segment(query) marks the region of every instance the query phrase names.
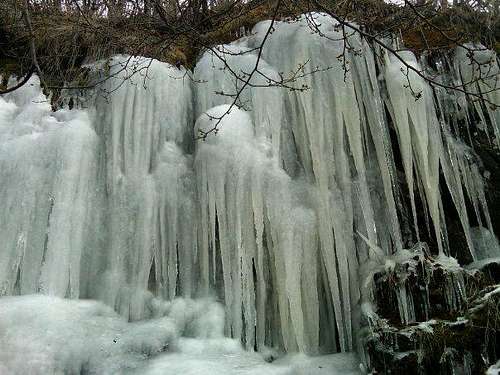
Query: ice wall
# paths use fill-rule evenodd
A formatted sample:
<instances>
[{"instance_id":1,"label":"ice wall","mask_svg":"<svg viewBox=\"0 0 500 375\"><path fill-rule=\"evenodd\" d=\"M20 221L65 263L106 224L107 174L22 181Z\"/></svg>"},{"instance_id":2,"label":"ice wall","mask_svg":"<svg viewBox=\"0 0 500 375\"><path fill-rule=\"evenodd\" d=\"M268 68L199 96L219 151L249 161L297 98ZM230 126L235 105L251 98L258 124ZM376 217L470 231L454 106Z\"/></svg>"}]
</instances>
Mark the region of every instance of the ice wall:
<instances>
[{"instance_id":1,"label":"ice wall","mask_svg":"<svg viewBox=\"0 0 500 375\"><path fill-rule=\"evenodd\" d=\"M46 97L40 92L38 80L33 78L30 86L0 99L0 198L2 205L0 224L0 236L2 243L0 262L0 295L21 294L38 292L76 298L80 295L81 260L90 232L94 208L91 201L95 182L95 163L98 138L91 126L88 114L83 111L70 111L64 110L52 113Z\"/></svg>"},{"instance_id":2,"label":"ice wall","mask_svg":"<svg viewBox=\"0 0 500 375\"><path fill-rule=\"evenodd\" d=\"M95 103L92 113L95 130L100 140L100 147L97 154L98 188L93 198L100 208L98 242L94 251L89 253L88 262L89 282L85 296L99 298L117 309L120 313L133 320L143 318L149 314L144 303L148 290L166 298L172 298L178 293L189 297L193 293L196 277L193 263L197 256L196 229L198 224L195 209L192 163L189 153L193 140L191 123L193 118L191 82L184 76L184 72L160 62L121 56L115 58L111 65L111 75L115 74L92 99Z\"/></svg>"},{"instance_id":3,"label":"ice wall","mask_svg":"<svg viewBox=\"0 0 500 375\"><path fill-rule=\"evenodd\" d=\"M52 112L36 84L0 99L0 189L1 199L0 230L3 246L0 258L0 295L37 293L76 298L94 298L105 302L131 321L154 316L154 296L167 300L177 296L194 297L212 295L225 304L225 334L242 340L248 348L262 349L268 346L309 353L353 350L362 301L370 300L370 287L360 282L360 265L380 262L420 240L418 212L422 210L442 255L449 252L441 191L450 190L473 257L474 251L466 202L471 202L479 224L491 228L479 169L470 149L454 135L455 110L445 92L434 92L421 77L406 71L400 60L375 50L357 35L348 35L349 48L345 49L341 30L326 16L313 14L294 22L277 22L259 61L260 73L253 75L235 107L231 107L234 93L240 89L257 62L257 49L271 23L258 23L252 35L204 54L196 67L193 80L188 72L156 61L116 56L107 68L115 75L82 103L86 109ZM304 91L262 86L298 70L300 78L291 85L310 88ZM194 140L200 131L209 131L230 108L218 125L219 131L204 140ZM410 52L401 52L401 58L415 67L421 66ZM408 185L409 197L401 195L402 179ZM492 126L494 113L481 112ZM401 160L402 170L397 172L395 159ZM311 31L312 21L321 33Z\"/></svg>"}]
</instances>

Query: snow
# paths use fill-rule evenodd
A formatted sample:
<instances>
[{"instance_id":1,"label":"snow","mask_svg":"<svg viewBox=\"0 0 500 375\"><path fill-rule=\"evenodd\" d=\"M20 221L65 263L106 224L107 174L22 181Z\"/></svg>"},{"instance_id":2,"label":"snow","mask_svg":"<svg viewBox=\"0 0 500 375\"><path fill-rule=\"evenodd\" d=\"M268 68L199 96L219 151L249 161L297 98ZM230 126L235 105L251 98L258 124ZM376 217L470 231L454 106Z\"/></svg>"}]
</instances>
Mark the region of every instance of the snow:
<instances>
[{"instance_id":1,"label":"snow","mask_svg":"<svg viewBox=\"0 0 500 375\"><path fill-rule=\"evenodd\" d=\"M489 367L486 373L488 375L496 375L500 374L500 361L497 362L497 363Z\"/></svg>"},{"instance_id":2,"label":"snow","mask_svg":"<svg viewBox=\"0 0 500 375\"><path fill-rule=\"evenodd\" d=\"M159 352L164 348L174 344L178 329L183 329L177 326L172 319L161 319L138 323L130 324L109 307L95 301L74 301L46 296L3 297L0 301L0 340L2 351L0 355L1 373L10 374L72 374L87 370L91 373L117 373L149 356Z\"/></svg>"},{"instance_id":3,"label":"snow","mask_svg":"<svg viewBox=\"0 0 500 375\"><path fill-rule=\"evenodd\" d=\"M181 374L193 375L198 374L217 375L221 374L250 375L258 375L262 374L271 375L320 375L324 374L333 375L352 375L361 373L358 369L358 362L352 354L343 353L313 357L308 357L304 355L291 355L279 359L270 364L266 363L259 354L244 352L240 350L232 351L225 348L213 348L213 344L209 342L204 345L210 345L210 349L206 351L198 347L194 350L182 339L180 339L180 354L165 354L152 361L148 366L137 371L138 374L153 375L172 375Z\"/></svg>"},{"instance_id":4,"label":"snow","mask_svg":"<svg viewBox=\"0 0 500 375\"><path fill-rule=\"evenodd\" d=\"M14 297L3 297L0 302L0 374L18 375L67 374L157 374L267 374L271 375L306 374L357 374L357 358L351 354L339 354L312 358L301 355L293 355L281 358L269 364L261 354L244 351L238 340L223 337L224 318L222 305L210 300L175 299L170 302L163 302L156 318L140 322L129 322L102 303L89 300L71 300L39 295Z\"/></svg>"},{"instance_id":5,"label":"snow","mask_svg":"<svg viewBox=\"0 0 500 375\"><path fill-rule=\"evenodd\" d=\"M499 294L500 294L500 285L496 285L493 290L485 294L482 298L483 301L487 301L488 300L493 296Z\"/></svg>"}]
</instances>

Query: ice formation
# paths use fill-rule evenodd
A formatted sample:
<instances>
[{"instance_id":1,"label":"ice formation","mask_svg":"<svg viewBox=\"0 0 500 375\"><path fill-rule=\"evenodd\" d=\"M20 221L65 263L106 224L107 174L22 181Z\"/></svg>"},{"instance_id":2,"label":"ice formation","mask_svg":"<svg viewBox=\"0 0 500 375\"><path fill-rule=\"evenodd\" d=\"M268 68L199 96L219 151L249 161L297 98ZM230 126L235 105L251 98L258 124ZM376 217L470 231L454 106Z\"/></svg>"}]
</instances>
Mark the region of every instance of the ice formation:
<instances>
[{"instance_id":1,"label":"ice formation","mask_svg":"<svg viewBox=\"0 0 500 375\"><path fill-rule=\"evenodd\" d=\"M108 373L121 373L142 363L142 359L164 351L175 351L180 334L215 340L223 340L223 310L213 302L207 301L175 300L157 307L156 318L134 323L129 323L106 305L93 301L72 301L55 297L37 296L5 297L0 301L0 343L2 350L0 357L0 374L53 374Z\"/></svg>"},{"instance_id":2,"label":"ice formation","mask_svg":"<svg viewBox=\"0 0 500 375\"><path fill-rule=\"evenodd\" d=\"M37 295L36 296L4 297L0 302L0 374L16 375L129 374L156 374L169 375L202 373L207 375L234 374L248 375L265 374L273 375L314 374L356 375L357 361L353 354L338 354L313 358L297 355L287 356L269 364L261 354L244 351L238 340L224 337L224 311L221 305L208 299L177 299L167 302L156 299L153 301L155 318L139 322L128 322L109 307L96 301L80 301Z\"/></svg>"},{"instance_id":3,"label":"ice formation","mask_svg":"<svg viewBox=\"0 0 500 375\"><path fill-rule=\"evenodd\" d=\"M359 276L360 265L375 260L380 264L420 240L417 224L418 203L425 210L442 258L449 252L441 191L449 189L461 221L472 256L476 256L465 202L471 201L479 224L491 228L479 168L470 149L455 137L453 120L465 107L452 106L445 92L434 92L421 77L407 71L395 56L375 57L373 46L357 35L350 35L345 60L334 58L344 52L341 32L330 17L314 13L294 22L277 22L259 60L260 74L253 75L235 107L230 96L240 89L257 62L257 49L271 23L259 22L251 36L205 53L195 68L193 81L188 72L153 60L116 56L109 70L117 74L77 110L52 112L34 79L31 86L0 98L0 236L4 245L0 259L0 295L41 293L53 296L100 299L131 322L156 316L151 300L213 296L225 305L225 335L242 340L247 348L261 350L270 347L313 354L354 349L362 301L368 303L371 294ZM301 71L294 85L310 87L305 91L263 86L293 71ZM402 197L394 156L400 158L409 193L409 202ZM475 108L498 133L496 112ZM459 52L453 72L470 75ZM400 57L415 67L421 66L410 52L401 52ZM196 142L198 132L210 130L217 123L218 132ZM311 21L321 30L321 34L311 32ZM390 137L391 127L396 131L397 140ZM442 171L446 187L438 178ZM229 111L218 124L217 118Z\"/></svg>"}]
</instances>

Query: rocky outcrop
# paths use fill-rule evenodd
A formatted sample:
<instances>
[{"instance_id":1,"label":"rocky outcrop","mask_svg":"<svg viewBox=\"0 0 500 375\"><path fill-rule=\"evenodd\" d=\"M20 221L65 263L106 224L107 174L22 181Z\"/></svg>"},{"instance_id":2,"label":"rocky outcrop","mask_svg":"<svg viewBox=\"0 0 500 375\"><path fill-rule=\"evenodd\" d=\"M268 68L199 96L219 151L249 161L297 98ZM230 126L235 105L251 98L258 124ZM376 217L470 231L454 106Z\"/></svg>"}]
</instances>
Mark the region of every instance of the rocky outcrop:
<instances>
[{"instance_id":1,"label":"rocky outcrop","mask_svg":"<svg viewBox=\"0 0 500 375\"><path fill-rule=\"evenodd\" d=\"M375 304L364 303L363 310L366 326L361 339L368 368L372 373L389 374L482 374L499 359L500 327L500 282L498 270L499 264L495 262L484 262L481 269L467 269L460 267L453 258L442 258L434 259L421 250L413 251L412 257L392 264L383 271L373 275Z\"/></svg>"}]
</instances>

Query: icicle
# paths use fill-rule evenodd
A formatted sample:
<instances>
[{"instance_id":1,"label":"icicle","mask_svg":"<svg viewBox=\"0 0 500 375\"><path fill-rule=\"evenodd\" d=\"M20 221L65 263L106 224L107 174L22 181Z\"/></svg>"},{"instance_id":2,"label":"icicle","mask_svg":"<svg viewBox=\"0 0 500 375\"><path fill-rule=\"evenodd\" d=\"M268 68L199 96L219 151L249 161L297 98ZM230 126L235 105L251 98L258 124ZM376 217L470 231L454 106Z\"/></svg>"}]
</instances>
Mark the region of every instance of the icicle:
<instances>
[{"instance_id":1,"label":"icicle","mask_svg":"<svg viewBox=\"0 0 500 375\"><path fill-rule=\"evenodd\" d=\"M477 100L473 100L473 106L475 110L480 117L483 124L485 124L485 130L488 131L486 124L490 123L495 135L495 142L497 147L500 147L500 115L499 111L495 110L495 105L500 105L500 95L497 89L498 87L497 76L500 70L497 60L495 52L487 49L482 45L468 44L464 47L457 47L455 57L454 65L460 81L466 91L475 94L480 94L488 102L484 104Z\"/></svg>"}]
</instances>

